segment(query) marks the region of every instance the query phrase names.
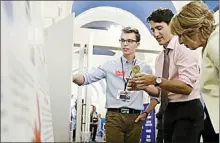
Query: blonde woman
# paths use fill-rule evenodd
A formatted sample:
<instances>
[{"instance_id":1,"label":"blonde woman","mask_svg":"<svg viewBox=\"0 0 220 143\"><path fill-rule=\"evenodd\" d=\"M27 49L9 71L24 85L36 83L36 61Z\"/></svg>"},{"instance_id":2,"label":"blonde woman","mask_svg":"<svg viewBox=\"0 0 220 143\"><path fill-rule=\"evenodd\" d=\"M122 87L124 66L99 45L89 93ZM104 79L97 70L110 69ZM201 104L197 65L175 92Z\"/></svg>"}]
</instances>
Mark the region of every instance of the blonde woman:
<instances>
[{"instance_id":1,"label":"blonde woman","mask_svg":"<svg viewBox=\"0 0 220 143\"><path fill-rule=\"evenodd\" d=\"M204 129L205 137L203 134L203 140L205 141L212 142L210 141L218 142L218 135L215 133L219 133L219 26L215 22L213 12L208 9L207 5L200 1L193 1L184 6L178 14L174 16L170 24L171 32L174 34L179 36L179 41L189 48L194 50L201 47L203 52L202 58L203 56L200 82L202 95L203 95L207 110L209 111L209 115L208 120L212 122L213 128L207 127L207 119L204 125Z\"/></svg>"}]
</instances>

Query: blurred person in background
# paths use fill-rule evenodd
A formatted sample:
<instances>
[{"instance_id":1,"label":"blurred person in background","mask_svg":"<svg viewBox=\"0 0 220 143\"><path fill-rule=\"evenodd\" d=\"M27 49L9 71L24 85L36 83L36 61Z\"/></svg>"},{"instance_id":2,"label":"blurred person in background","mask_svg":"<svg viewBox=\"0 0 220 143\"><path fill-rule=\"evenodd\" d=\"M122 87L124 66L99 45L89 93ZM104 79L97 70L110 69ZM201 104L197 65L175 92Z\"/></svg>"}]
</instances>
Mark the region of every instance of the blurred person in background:
<instances>
[{"instance_id":1,"label":"blurred person in background","mask_svg":"<svg viewBox=\"0 0 220 143\"><path fill-rule=\"evenodd\" d=\"M99 121L98 117L99 118L98 114L96 110L96 106L92 105L92 110L90 114L90 127L91 137L92 141L97 141L95 140L96 138L97 130L99 122Z\"/></svg>"},{"instance_id":2,"label":"blurred person in background","mask_svg":"<svg viewBox=\"0 0 220 143\"><path fill-rule=\"evenodd\" d=\"M97 133L99 137L100 135L101 139L103 136L102 131L102 127L101 114L98 114L98 123L99 121L98 126Z\"/></svg>"}]
</instances>

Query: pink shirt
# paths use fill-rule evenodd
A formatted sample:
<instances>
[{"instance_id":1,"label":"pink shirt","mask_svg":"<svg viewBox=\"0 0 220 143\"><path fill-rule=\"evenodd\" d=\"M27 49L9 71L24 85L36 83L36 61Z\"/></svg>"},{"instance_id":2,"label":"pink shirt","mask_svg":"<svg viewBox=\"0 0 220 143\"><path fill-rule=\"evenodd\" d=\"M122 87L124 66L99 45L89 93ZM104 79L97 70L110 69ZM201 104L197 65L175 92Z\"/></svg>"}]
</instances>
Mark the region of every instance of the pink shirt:
<instances>
[{"instance_id":1,"label":"pink shirt","mask_svg":"<svg viewBox=\"0 0 220 143\"><path fill-rule=\"evenodd\" d=\"M199 63L200 51L198 50L191 50L187 48L182 44L179 44L178 37L179 36L174 36L169 43L167 47L168 48L170 49L169 54L170 59L169 74L169 80L179 80L191 86L193 89L190 95L174 94L176 93L169 92L168 96L169 102L178 102L187 101L200 98L199 79ZM163 65L164 55L164 51L160 52L156 60L155 69L156 73L156 76L162 77Z\"/></svg>"}]
</instances>

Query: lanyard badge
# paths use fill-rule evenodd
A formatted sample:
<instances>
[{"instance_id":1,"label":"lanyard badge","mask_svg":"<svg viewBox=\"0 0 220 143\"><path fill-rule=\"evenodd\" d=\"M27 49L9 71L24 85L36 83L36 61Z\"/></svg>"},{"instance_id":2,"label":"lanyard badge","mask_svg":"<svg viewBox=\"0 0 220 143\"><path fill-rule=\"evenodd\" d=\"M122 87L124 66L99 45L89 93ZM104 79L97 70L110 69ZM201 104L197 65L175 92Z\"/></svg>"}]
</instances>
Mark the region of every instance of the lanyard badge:
<instances>
[{"instance_id":1,"label":"lanyard badge","mask_svg":"<svg viewBox=\"0 0 220 143\"><path fill-rule=\"evenodd\" d=\"M129 78L131 76L132 72L135 74L136 74L140 72L140 67L138 65L134 65L136 64L136 60L133 62L132 62L134 66L133 67L130 73ZM125 92L128 82L125 78L124 75L126 74L123 74L123 80L125 84L124 85L124 90ZM124 71L123 61L122 60L122 56L121 59L122 71Z\"/></svg>"}]
</instances>

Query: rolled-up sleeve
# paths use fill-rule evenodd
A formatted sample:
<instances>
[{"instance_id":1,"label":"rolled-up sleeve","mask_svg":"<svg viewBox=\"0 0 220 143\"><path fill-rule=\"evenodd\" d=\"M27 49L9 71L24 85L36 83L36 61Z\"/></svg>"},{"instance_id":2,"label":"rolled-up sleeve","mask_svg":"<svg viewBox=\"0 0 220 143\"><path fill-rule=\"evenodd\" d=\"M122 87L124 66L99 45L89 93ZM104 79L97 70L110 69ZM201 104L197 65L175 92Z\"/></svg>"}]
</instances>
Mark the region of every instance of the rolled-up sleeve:
<instances>
[{"instance_id":1,"label":"rolled-up sleeve","mask_svg":"<svg viewBox=\"0 0 220 143\"><path fill-rule=\"evenodd\" d=\"M108 62L104 63L104 64L97 67L93 67L90 72L86 73L88 74L83 74L84 78L84 82L83 85L86 85L100 80L106 77L107 73L106 72L106 67L108 66Z\"/></svg>"},{"instance_id":2,"label":"rolled-up sleeve","mask_svg":"<svg viewBox=\"0 0 220 143\"><path fill-rule=\"evenodd\" d=\"M154 99L157 100L158 104L159 103L161 102L161 98L159 97L154 97L150 96L150 100Z\"/></svg>"},{"instance_id":3,"label":"rolled-up sleeve","mask_svg":"<svg viewBox=\"0 0 220 143\"><path fill-rule=\"evenodd\" d=\"M199 59L201 52L197 50L194 51L186 48L184 45L180 45L180 47L178 47L176 59L176 64L178 71L178 79L189 85L193 88L196 81L198 80L199 76Z\"/></svg>"}]
</instances>

